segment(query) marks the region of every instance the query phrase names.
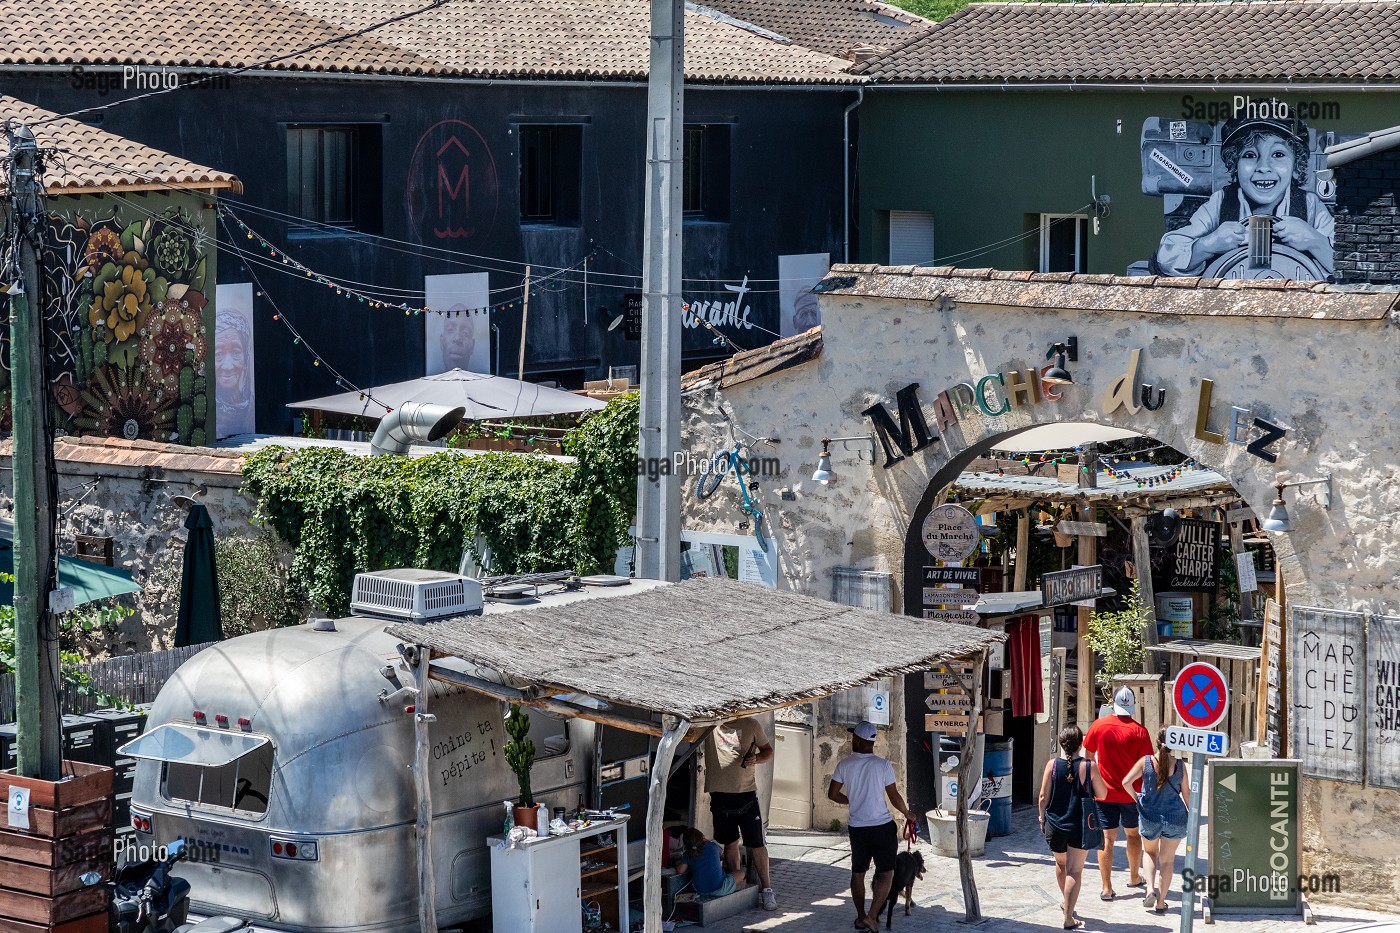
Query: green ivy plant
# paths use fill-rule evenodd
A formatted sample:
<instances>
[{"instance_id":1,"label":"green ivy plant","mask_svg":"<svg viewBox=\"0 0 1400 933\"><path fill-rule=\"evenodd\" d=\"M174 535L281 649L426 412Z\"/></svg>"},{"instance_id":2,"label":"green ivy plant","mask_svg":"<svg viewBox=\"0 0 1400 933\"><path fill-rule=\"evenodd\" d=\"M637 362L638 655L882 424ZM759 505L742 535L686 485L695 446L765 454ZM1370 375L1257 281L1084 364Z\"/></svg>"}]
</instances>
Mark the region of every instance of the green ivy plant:
<instances>
[{"instance_id":1,"label":"green ivy plant","mask_svg":"<svg viewBox=\"0 0 1400 933\"><path fill-rule=\"evenodd\" d=\"M1089 622L1087 642L1101 663L1095 678L1106 694L1112 689L1114 678L1122 674L1141 673L1146 657L1143 641L1144 626L1156 624L1155 613L1143 602L1138 581L1134 578L1123 609L1113 612L1093 612Z\"/></svg>"},{"instance_id":2,"label":"green ivy plant","mask_svg":"<svg viewBox=\"0 0 1400 933\"><path fill-rule=\"evenodd\" d=\"M636 504L636 460L638 445L638 395L633 393L612 400L565 435L562 448L575 462L498 452L466 457L451 451L422 457L358 457L334 447L266 448L244 463L245 488L258 500L254 520L269 527L294 550L287 586L335 614L345 614L354 573L396 567L456 570L463 549L479 536L492 551L494 566L506 572L534 572L569 568L585 574L607 570L618 547L626 543Z\"/></svg>"},{"instance_id":3,"label":"green ivy plant","mask_svg":"<svg viewBox=\"0 0 1400 933\"><path fill-rule=\"evenodd\" d=\"M529 737L530 721L529 717L518 704L512 704L504 723L505 729L510 739L503 748L505 760L518 780L520 795L517 805L523 807L535 807L535 802L532 792L531 773L537 750Z\"/></svg>"}]
</instances>

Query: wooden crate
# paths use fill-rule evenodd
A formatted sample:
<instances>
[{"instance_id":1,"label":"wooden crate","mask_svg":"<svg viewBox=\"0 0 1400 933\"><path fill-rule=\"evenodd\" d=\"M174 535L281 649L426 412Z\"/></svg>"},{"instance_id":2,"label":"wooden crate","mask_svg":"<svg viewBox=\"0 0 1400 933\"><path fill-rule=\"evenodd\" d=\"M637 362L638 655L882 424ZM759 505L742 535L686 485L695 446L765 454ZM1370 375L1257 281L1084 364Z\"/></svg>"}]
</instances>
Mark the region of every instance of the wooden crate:
<instances>
[{"instance_id":1,"label":"wooden crate","mask_svg":"<svg viewBox=\"0 0 1400 933\"><path fill-rule=\"evenodd\" d=\"M110 895L105 886L83 886L79 876L94 870L106 880L112 873L111 827L113 774L112 768L65 760L62 773L72 776L62 781L47 781L17 776L11 772L0 773L0 783L7 791L16 786L30 789L29 828L7 827L0 831L0 933L36 933L41 930L65 933L96 933L107 928L107 907Z\"/></svg>"},{"instance_id":2,"label":"wooden crate","mask_svg":"<svg viewBox=\"0 0 1400 933\"><path fill-rule=\"evenodd\" d=\"M105 908L99 912L93 913L77 919L71 920L52 926L28 923L0 918L0 933L107 933L109 926L109 917L108 912Z\"/></svg>"}]
</instances>

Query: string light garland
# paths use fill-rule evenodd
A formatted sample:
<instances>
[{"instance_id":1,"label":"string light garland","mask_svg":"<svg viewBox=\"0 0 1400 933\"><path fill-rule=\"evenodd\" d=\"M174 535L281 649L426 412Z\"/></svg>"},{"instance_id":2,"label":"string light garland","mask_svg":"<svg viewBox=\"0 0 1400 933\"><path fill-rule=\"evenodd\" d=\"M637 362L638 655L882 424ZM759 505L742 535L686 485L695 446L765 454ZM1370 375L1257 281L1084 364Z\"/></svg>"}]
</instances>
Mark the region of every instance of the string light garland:
<instances>
[{"instance_id":1,"label":"string light garland","mask_svg":"<svg viewBox=\"0 0 1400 933\"><path fill-rule=\"evenodd\" d=\"M302 263L252 228L221 203L218 207L221 217L236 224L245 239L254 241L265 250L270 258L320 285L325 286L338 294L377 309L382 308L404 311L405 316L414 316L427 312L446 316L471 316L495 313L523 306L524 296L478 308L445 310L422 304L388 300L367 290L318 272ZM548 282L565 274L580 270L595 253L591 253L577 264L545 277L530 285L531 296L537 295ZM524 288L524 284L495 291L513 291Z\"/></svg>"},{"instance_id":2,"label":"string light garland","mask_svg":"<svg viewBox=\"0 0 1400 933\"><path fill-rule=\"evenodd\" d=\"M249 267L249 272L256 290L255 295L266 300L273 308L272 320L282 325L292 337L292 346L299 346L311 357L313 367L323 368L331 374L338 388L357 392L361 401L367 400L384 409L386 414L392 412L393 408L384 402L374 397L369 389L360 387L345 377L314 348L307 341L267 292L256 273ZM233 235L226 219L221 212L220 222L231 239Z\"/></svg>"},{"instance_id":3,"label":"string light garland","mask_svg":"<svg viewBox=\"0 0 1400 933\"><path fill-rule=\"evenodd\" d=\"M1181 463L1149 477L1142 476L1140 472L1134 473L1126 469L1118 469L1106 463L1102 464L1103 471L1112 478L1118 479L1133 480L1138 488L1155 488L1166 484L1176 479L1185 472L1194 471L1202 468L1194 458L1189 458Z\"/></svg>"}]
</instances>

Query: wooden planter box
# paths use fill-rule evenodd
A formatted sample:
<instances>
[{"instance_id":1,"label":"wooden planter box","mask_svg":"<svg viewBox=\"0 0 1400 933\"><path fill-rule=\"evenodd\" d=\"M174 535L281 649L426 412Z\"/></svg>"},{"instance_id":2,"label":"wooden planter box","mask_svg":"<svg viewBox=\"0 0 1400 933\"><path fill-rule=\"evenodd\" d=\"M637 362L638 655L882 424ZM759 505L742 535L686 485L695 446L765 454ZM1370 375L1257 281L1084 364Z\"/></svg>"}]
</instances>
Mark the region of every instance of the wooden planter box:
<instances>
[{"instance_id":1,"label":"wooden planter box","mask_svg":"<svg viewBox=\"0 0 1400 933\"><path fill-rule=\"evenodd\" d=\"M0 933L102 933L106 930L109 893L105 886L85 887L78 878L85 872L96 871L105 879L111 875L113 857L111 828L113 772L110 768L77 762L64 762L64 772L72 778L56 782L20 777L10 772L0 772L0 785L7 791L16 785L30 789L29 828L23 829L0 824Z\"/></svg>"}]
</instances>

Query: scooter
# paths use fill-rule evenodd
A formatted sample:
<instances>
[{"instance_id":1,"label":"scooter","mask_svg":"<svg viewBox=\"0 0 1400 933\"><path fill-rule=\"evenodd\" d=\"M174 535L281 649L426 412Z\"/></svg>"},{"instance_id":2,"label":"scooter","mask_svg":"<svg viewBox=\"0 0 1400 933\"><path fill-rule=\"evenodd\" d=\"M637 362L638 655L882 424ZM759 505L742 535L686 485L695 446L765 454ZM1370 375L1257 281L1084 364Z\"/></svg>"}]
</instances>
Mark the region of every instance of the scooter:
<instances>
[{"instance_id":1,"label":"scooter","mask_svg":"<svg viewBox=\"0 0 1400 933\"><path fill-rule=\"evenodd\" d=\"M177 840L165 847L165 858L160 860L152 858L136 859L124 854L110 881L104 883L113 894L109 910L109 933L230 933L247 928L247 922L237 918L222 916L209 918L197 923L187 923L190 887L187 881L170 875L174 865L188 856L185 841ZM93 886L104 884L99 872L87 872L79 877L84 885Z\"/></svg>"}]
</instances>

